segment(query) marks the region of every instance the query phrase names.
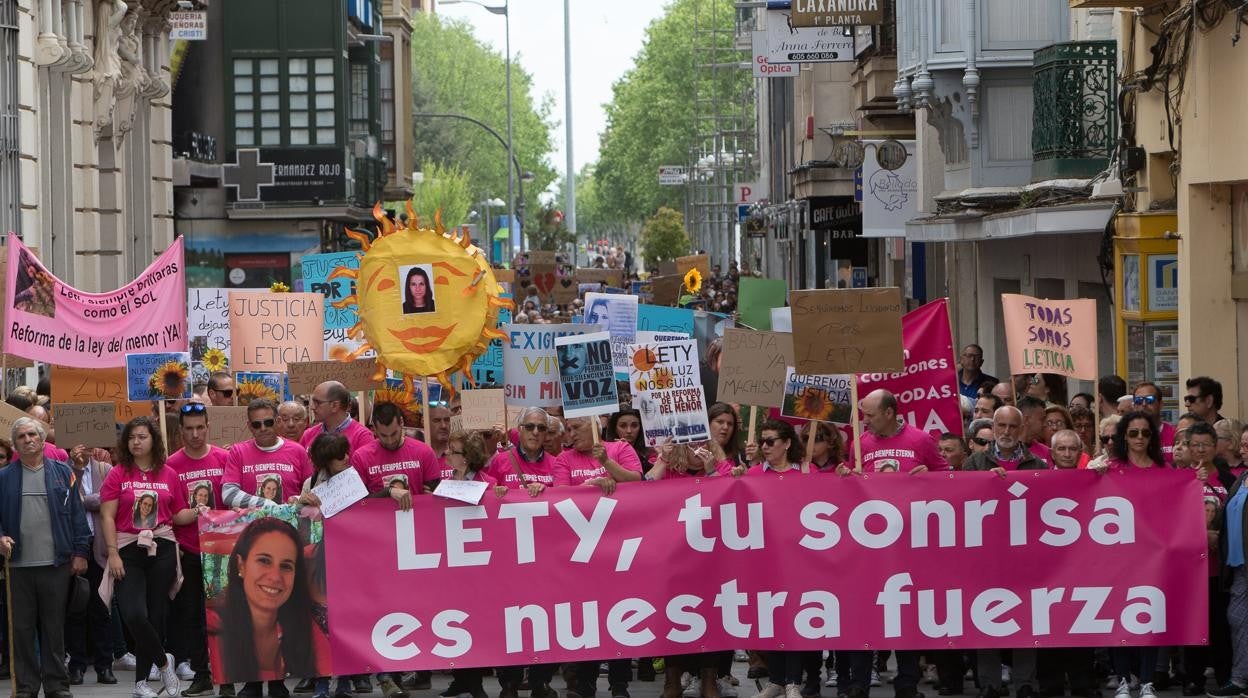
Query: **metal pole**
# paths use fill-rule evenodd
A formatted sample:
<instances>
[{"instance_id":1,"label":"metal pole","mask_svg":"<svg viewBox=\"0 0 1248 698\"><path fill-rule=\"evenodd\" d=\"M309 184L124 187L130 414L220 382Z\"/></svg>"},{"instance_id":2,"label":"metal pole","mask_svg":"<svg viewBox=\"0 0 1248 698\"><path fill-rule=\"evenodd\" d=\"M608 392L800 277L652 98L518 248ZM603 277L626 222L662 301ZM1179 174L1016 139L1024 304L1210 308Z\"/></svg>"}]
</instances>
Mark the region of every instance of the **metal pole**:
<instances>
[{"instance_id":1,"label":"metal pole","mask_svg":"<svg viewBox=\"0 0 1248 698\"><path fill-rule=\"evenodd\" d=\"M576 173L574 168L573 149L573 126L572 81L570 4L570 0L564 0L564 49L565 71L565 118L566 162L567 200L565 204L565 222L570 232L574 237L577 231L576 216Z\"/></svg>"},{"instance_id":2,"label":"metal pole","mask_svg":"<svg viewBox=\"0 0 1248 698\"><path fill-rule=\"evenodd\" d=\"M514 163L513 117L512 100L512 87L511 74L512 62L510 50L510 23L509 0L505 0L504 4L506 67L507 140L508 160ZM514 190L516 173L513 173L512 168L508 168L508 253L510 253L510 239L512 230L516 229L515 222L515 205ZM520 243L521 252L527 249L521 226ZM504 259L509 258L510 254L504 254Z\"/></svg>"}]
</instances>

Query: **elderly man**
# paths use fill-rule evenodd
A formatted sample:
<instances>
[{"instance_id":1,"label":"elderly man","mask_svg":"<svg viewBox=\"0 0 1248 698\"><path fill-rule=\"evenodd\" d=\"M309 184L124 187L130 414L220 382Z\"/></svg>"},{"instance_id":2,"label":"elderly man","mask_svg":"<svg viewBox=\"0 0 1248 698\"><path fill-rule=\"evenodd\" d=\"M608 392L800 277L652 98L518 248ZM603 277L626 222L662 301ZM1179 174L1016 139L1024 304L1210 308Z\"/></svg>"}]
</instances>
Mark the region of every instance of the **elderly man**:
<instances>
[{"instance_id":1,"label":"elderly man","mask_svg":"<svg viewBox=\"0 0 1248 698\"><path fill-rule=\"evenodd\" d=\"M984 382L997 383L996 378L982 372L981 368L984 362L984 353L982 347L976 344L968 344L962 351L959 358L960 369L958 375L960 393L969 399L975 400L978 395L979 388Z\"/></svg>"},{"instance_id":2,"label":"elderly man","mask_svg":"<svg viewBox=\"0 0 1248 698\"><path fill-rule=\"evenodd\" d=\"M209 378L207 396L213 406L233 406L235 397L235 384L229 373L221 371L212 374Z\"/></svg>"},{"instance_id":3,"label":"elderly man","mask_svg":"<svg viewBox=\"0 0 1248 698\"><path fill-rule=\"evenodd\" d=\"M1002 381L992 387L990 394L997 397L1001 401L1003 405L1014 406L1016 401L1016 396L1014 392L1012 381Z\"/></svg>"},{"instance_id":4,"label":"elderly man","mask_svg":"<svg viewBox=\"0 0 1248 698\"><path fill-rule=\"evenodd\" d=\"M1050 447L1051 458L1053 469L1076 469L1080 467L1080 461L1087 458L1083 451L1083 442L1078 433L1072 430L1062 429L1052 435Z\"/></svg>"},{"instance_id":5,"label":"elderly man","mask_svg":"<svg viewBox=\"0 0 1248 698\"><path fill-rule=\"evenodd\" d=\"M281 403L278 407L278 434L287 440L299 442L308 426L308 415L307 408L299 402L292 400Z\"/></svg>"},{"instance_id":6,"label":"elderly man","mask_svg":"<svg viewBox=\"0 0 1248 698\"><path fill-rule=\"evenodd\" d=\"M374 441L374 437L368 428L350 416L351 394L339 381L327 381L318 385L313 392L311 398L311 407L318 422L305 430L298 442L305 448L309 447L314 439L322 433L340 433L347 438L352 453Z\"/></svg>"},{"instance_id":7,"label":"elderly man","mask_svg":"<svg viewBox=\"0 0 1248 698\"><path fill-rule=\"evenodd\" d=\"M42 690L47 698L72 697L65 662L64 634L70 577L86 573L91 552L91 537L76 477L68 464L46 458L44 451L46 432L40 421L24 416L13 423L11 441L20 458L0 470L0 553L9 559L12 626L16 635L10 639L15 660L13 671L17 697L34 698Z\"/></svg>"}]
</instances>

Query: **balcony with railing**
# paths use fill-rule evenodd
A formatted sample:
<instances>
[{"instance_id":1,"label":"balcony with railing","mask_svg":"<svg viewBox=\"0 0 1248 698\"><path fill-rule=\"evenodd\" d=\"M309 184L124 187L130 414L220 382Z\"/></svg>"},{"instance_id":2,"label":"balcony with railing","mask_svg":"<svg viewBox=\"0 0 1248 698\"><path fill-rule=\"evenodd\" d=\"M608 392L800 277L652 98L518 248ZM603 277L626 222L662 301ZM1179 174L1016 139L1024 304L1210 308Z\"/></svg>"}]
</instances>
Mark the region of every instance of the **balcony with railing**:
<instances>
[{"instance_id":1,"label":"balcony with railing","mask_svg":"<svg viewBox=\"0 0 1248 698\"><path fill-rule=\"evenodd\" d=\"M1062 178L1089 178L1107 168L1117 137L1117 110L1116 42L1112 41L1080 41L1054 44L1035 51L1033 74L1032 182Z\"/></svg>"}]
</instances>

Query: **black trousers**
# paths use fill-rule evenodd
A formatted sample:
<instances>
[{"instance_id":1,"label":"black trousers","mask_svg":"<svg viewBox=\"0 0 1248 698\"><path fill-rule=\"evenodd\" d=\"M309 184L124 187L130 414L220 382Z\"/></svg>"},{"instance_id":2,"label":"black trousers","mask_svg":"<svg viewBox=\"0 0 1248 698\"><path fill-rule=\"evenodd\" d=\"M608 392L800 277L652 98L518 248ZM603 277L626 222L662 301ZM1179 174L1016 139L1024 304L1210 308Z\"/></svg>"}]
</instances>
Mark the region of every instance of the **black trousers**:
<instances>
[{"instance_id":1,"label":"black trousers","mask_svg":"<svg viewBox=\"0 0 1248 698\"><path fill-rule=\"evenodd\" d=\"M550 684L558 665L554 664L535 664L527 666L528 672L529 686L533 689ZM506 686L510 685L513 689L518 689L524 679L525 665L503 667L499 670L498 675L500 685Z\"/></svg>"},{"instance_id":2,"label":"black trousers","mask_svg":"<svg viewBox=\"0 0 1248 698\"><path fill-rule=\"evenodd\" d=\"M965 673L964 655L962 650L936 650L928 653L936 667L939 687L961 690L963 686Z\"/></svg>"},{"instance_id":3,"label":"black trousers","mask_svg":"<svg viewBox=\"0 0 1248 698\"><path fill-rule=\"evenodd\" d=\"M93 558L88 560L87 578L91 592L87 608L83 613L67 615L65 634L65 645L70 658L69 667L84 672L89 665L98 673L111 668L114 658L114 652L110 614L97 593L105 572Z\"/></svg>"},{"instance_id":4,"label":"black trousers","mask_svg":"<svg viewBox=\"0 0 1248 698\"><path fill-rule=\"evenodd\" d=\"M15 660L13 672L18 698L37 696L42 685L45 696L68 696L70 692L68 676L64 662L65 652L64 634L68 587L72 574L71 565L67 563L60 566L11 567L11 586L14 635L10 640Z\"/></svg>"},{"instance_id":5,"label":"black trousers","mask_svg":"<svg viewBox=\"0 0 1248 698\"><path fill-rule=\"evenodd\" d=\"M789 684L802 685L804 670L812 666L816 677L819 675L819 663L822 658L820 652L804 651L785 651L768 651L764 652L767 659L770 683L782 686Z\"/></svg>"},{"instance_id":6,"label":"black trousers","mask_svg":"<svg viewBox=\"0 0 1248 698\"><path fill-rule=\"evenodd\" d=\"M1187 682L1203 686L1208 682L1203 675L1206 667L1213 667L1215 685L1222 686L1229 682L1231 677L1232 647L1227 611L1230 596L1222 587L1219 577L1210 577L1208 594L1209 628L1208 645L1184 647L1184 671Z\"/></svg>"},{"instance_id":7,"label":"black trousers","mask_svg":"<svg viewBox=\"0 0 1248 698\"><path fill-rule=\"evenodd\" d=\"M166 630L168 650L179 661L188 661L197 678L211 678L208 662L204 589L202 575L202 562L199 554L179 548L184 581L172 604Z\"/></svg>"},{"instance_id":8,"label":"black trousers","mask_svg":"<svg viewBox=\"0 0 1248 698\"><path fill-rule=\"evenodd\" d=\"M1077 696L1089 696L1095 690L1094 663L1094 648L1047 648L1038 650L1037 661L1037 677L1041 692L1046 695L1063 695L1066 683L1068 679L1071 694Z\"/></svg>"},{"instance_id":9,"label":"black trousers","mask_svg":"<svg viewBox=\"0 0 1248 698\"><path fill-rule=\"evenodd\" d=\"M116 582L115 591L123 623L133 639L136 658L136 681L146 680L153 665L159 666L165 662L165 648L163 640L170 602L169 593L176 578L177 546L172 540L156 539L156 555L149 556L147 550L137 545L124 546L119 552L125 571L124 578Z\"/></svg>"},{"instance_id":10,"label":"black trousers","mask_svg":"<svg viewBox=\"0 0 1248 698\"><path fill-rule=\"evenodd\" d=\"M600 661L587 661L575 663L576 681L576 692L583 698L591 698L596 692ZM621 688L627 688L632 676L631 659L616 659L608 661L608 684L611 689Z\"/></svg>"}]
</instances>

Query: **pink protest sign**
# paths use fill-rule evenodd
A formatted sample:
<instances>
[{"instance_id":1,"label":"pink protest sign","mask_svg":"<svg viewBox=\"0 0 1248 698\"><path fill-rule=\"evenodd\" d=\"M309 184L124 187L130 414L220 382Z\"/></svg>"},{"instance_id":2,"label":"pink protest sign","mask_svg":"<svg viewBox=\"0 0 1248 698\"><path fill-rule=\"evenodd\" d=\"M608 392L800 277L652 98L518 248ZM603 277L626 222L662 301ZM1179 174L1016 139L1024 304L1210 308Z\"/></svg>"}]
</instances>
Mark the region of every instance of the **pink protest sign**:
<instances>
[{"instance_id":1,"label":"pink protest sign","mask_svg":"<svg viewBox=\"0 0 1248 698\"><path fill-rule=\"evenodd\" d=\"M1010 370L1012 374L1054 373L1071 378L1097 380L1097 333L1095 300L1089 299L1063 300L1038 299L1017 294L1002 294L1003 319L1006 331Z\"/></svg>"},{"instance_id":2,"label":"pink protest sign","mask_svg":"<svg viewBox=\"0 0 1248 698\"><path fill-rule=\"evenodd\" d=\"M74 289L53 275L17 237L9 233L5 306L4 349L6 353L50 363L83 368L110 368L124 365L124 355L132 353L182 352L188 349L185 274L183 239L179 238L130 284L109 293L91 293Z\"/></svg>"},{"instance_id":3,"label":"pink protest sign","mask_svg":"<svg viewBox=\"0 0 1248 698\"><path fill-rule=\"evenodd\" d=\"M951 329L946 298L926 304L902 317L904 368L901 372L861 374L858 379L860 397L878 388L888 389L898 400L898 414L908 423L937 437L945 432L962 433L962 423Z\"/></svg>"},{"instance_id":4,"label":"pink protest sign","mask_svg":"<svg viewBox=\"0 0 1248 698\"><path fill-rule=\"evenodd\" d=\"M1025 471L1001 477L988 473L871 474L848 477L820 474L623 483L610 498L591 487L555 487L534 498L519 490L476 506L418 496L410 512L399 512L391 499L366 499L324 523L333 674L557 662L751 648L797 650L903 648L919 649L1202 644L1206 628L1207 551L1201 487L1190 472L1156 469L1099 474L1089 471Z\"/></svg>"}]
</instances>

